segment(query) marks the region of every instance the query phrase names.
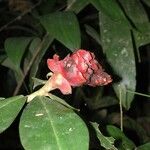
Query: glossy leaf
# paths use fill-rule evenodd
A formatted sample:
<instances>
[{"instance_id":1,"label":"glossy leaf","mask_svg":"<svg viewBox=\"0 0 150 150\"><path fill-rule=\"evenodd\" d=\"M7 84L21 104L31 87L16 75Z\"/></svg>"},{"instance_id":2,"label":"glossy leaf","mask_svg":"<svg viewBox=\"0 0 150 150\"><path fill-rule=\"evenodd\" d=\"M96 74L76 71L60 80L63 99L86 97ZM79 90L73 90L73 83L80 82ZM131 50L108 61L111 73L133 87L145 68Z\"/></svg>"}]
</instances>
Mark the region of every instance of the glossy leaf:
<instances>
[{"instance_id":1,"label":"glossy leaf","mask_svg":"<svg viewBox=\"0 0 150 150\"><path fill-rule=\"evenodd\" d=\"M54 13L44 16L41 17L40 20L43 25L47 31L50 35L51 36L55 38L59 41L63 43L66 47L73 51L80 48L81 42L80 30L77 18L76 17L72 12L58 12Z\"/></svg>"},{"instance_id":2,"label":"glossy leaf","mask_svg":"<svg viewBox=\"0 0 150 150\"><path fill-rule=\"evenodd\" d=\"M101 12L99 13L100 19L100 26L102 45L103 49L106 54L108 62L109 62L114 71L117 76L119 76L121 81L113 85L116 93L118 97L122 101L122 105L127 109L129 109L134 96L134 94L127 94L126 89L131 89L134 93L136 83L135 78L136 74L135 67L135 60L134 55L130 30L131 27L121 9L116 1L110 0L103 0L99 1L95 0L92 0L92 4Z\"/></svg>"},{"instance_id":3,"label":"glossy leaf","mask_svg":"<svg viewBox=\"0 0 150 150\"><path fill-rule=\"evenodd\" d=\"M18 114L23 106L26 100L27 99L23 96L14 96L16 97L12 97L5 99L0 99L0 133L7 129L12 123L15 119Z\"/></svg>"},{"instance_id":4,"label":"glossy leaf","mask_svg":"<svg viewBox=\"0 0 150 150\"><path fill-rule=\"evenodd\" d=\"M54 149L71 150L69 149L75 150L79 149L86 150L88 149L89 137L87 128L85 124L79 116L72 110L66 107L55 101L45 97L37 97L30 102L24 111L22 116L21 118L19 130L20 130L20 134L22 145L23 145L25 149L30 149L34 150L41 149Z\"/></svg>"},{"instance_id":5,"label":"glossy leaf","mask_svg":"<svg viewBox=\"0 0 150 150\"><path fill-rule=\"evenodd\" d=\"M22 58L27 46L28 46L29 42L33 39L30 37L18 37L14 38L8 38L5 42L5 49L8 57L12 62L14 64L16 68L20 68L20 65Z\"/></svg>"},{"instance_id":6,"label":"glossy leaf","mask_svg":"<svg viewBox=\"0 0 150 150\"><path fill-rule=\"evenodd\" d=\"M84 9L90 2L90 0L67 0L67 10L68 10L71 11L69 10L76 12L74 13L78 13Z\"/></svg>"},{"instance_id":7,"label":"glossy leaf","mask_svg":"<svg viewBox=\"0 0 150 150\"><path fill-rule=\"evenodd\" d=\"M124 20L125 18L121 16L122 15L118 16L117 20L111 18L111 14L110 16L106 15L108 13L103 11L100 14L100 25L102 44L103 48L105 53L106 53L107 59L111 66L114 72L120 79L121 80L113 84L115 91L118 97L122 102L122 105L127 109L129 109L134 96L134 94L128 93L127 94L126 89L128 89L134 92L135 91L136 81L135 77L136 77L135 61L134 52L132 44L131 34L130 31L130 27L126 21ZM121 11L116 10L112 10L119 13ZM120 16L121 18L122 19L118 20Z\"/></svg>"},{"instance_id":8,"label":"glossy leaf","mask_svg":"<svg viewBox=\"0 0 150 150\"><path fill-rule=\"evenodd\" d=\"M125 136L125 135L120 129L116 127L111 125L107 125L107 131L109 135L113 137L117 140L121 142L119 146L120 149L123 149L121 148L126 149L134 149L135 148L135 144L129 139Z\"/></svg>"},{"instance_id":9,"label":"glossy leaf","mask_svg":"<svg viewBox=\"0 0 150 150\"><path fill-rule=\"evenodd\" d=\"M101 146L108 150L116 150L118 149L114 146L114 142L116 140L112 137L107 137L102 134L98 127L99 125L96 123L91 123L94 128L96 132L96 134L100 142Z\"/></svg>"}]
</instances>

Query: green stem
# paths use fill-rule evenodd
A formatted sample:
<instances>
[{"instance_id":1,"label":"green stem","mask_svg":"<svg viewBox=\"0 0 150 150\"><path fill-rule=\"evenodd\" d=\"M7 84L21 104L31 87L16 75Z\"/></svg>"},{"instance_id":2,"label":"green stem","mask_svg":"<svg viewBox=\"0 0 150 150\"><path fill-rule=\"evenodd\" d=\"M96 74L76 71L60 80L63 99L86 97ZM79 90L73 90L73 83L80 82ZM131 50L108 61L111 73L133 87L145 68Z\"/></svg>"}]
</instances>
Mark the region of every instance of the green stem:
<instances>
[{"instance_id":1,"label":"green stem","mask_svg":"<svg viewBox=\"0 0 150 150\"><path fill-rule=\"evenodd\" d=\"M123 130L123 116L122 103L122 99L121 88L119 91L119 99L120 113L120 128L122 132Z\"/></svg>"},{"instance_id":2,"label":"green stem","mask_svg":"<svg viewBox=\"0 0 150 150\"><path fill-rule=\"evenodd\" d=\"M29 96L28 94L27 102L29 102L33 100L36 96L48 96L49 92L55 89L56 89L52 84L52 80L50 77L48 81L47 80L44 86L38 90L33 93L32 92Z\"/></svg>"},{"instance_id":3,"label":"green stem","mask_svg":"<svg viewBox=\"0 0 150 150\"><path fill-rule=\"evenodd\" d=\"M126 89L127 92L135 94L146 97L150 97L150 95L145 94L137 92L134 92Z\"/></svg>"},{"instance_id":4,"label":"green stem","mask_svg":"<svg viewBox=\"0 0 150 150\"><path fill-rule=\"evenodd\" d=\"M49 92L60 87L62 85L62 81L63 77L61 74L57 73L58 74L52 74L52 76L47 80L49 81L46 81L45 85L41 88L33 93L29 95L28 94L27 102L29 102L37 96L49 96Z\"/></svg>"}]
</instances>

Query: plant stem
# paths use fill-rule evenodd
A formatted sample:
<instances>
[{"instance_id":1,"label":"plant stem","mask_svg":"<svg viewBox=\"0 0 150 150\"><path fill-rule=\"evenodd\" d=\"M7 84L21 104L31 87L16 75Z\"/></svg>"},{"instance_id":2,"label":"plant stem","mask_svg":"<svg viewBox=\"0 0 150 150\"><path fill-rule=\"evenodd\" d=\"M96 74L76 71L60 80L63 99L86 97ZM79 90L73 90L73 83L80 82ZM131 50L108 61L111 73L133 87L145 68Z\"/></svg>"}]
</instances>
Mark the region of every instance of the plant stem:
<instances>
[{"instance_id":1,"label":"plant stem","mask_svg":"<svg viewBox=\"0 0 150 150\"><path fill-rule=\"evenodd\" d=\"M42 88L41 88L33 93L29 95L28 94L27 102L29 102L37 96L48 96L48 92L52 90L53 90L51 83L51 79L49 79Z\"/></svg>"},{"instance_id":2,"label":"plant stem","mask_svg":"<svg viewBox=\"0 0 150 150\"><path fill-rule=\"evenodd\" d=\"M30 12L34 9L41 4L42 0L41 0L38 2L32 7L24 12L20 15L15 18L0 28L0 33L2 31L10 25L17 21L18 20L23 19L21 18Z\"/></svg>"},{"instance_id":3,"label":"plant stem","mask_svg":"<svg viewBox=\"0 0 150 150\"><path fill-rule=\"evenodd\" d=\"M13 94L13 95L17 95L26 77L32 65L40 51L48 35L49 34L46 34L41 42L38 46L36 50L34 51L36 51L29 64L28 63L28 67L26 69L24 74L22 78L18 84Z\"/></svg>"},{"instance_id":4,"label":"plant stem","mask_svg":"<svg viewBox=\"0 0 150 150\"><path fill-rule=\"evenodd\" d=\"M122 132L123 130L123 114L122 105L122 101L121 90L119 90L119 95L120 93L119 97L119 101L120 111L120 128Z\"/></svg>"},{"instance_id":5,"label":"plant stem","mask_svg":"<svg viewBox=\"0 0 150 150\"><path fill-rule=\"evenodd\" d=\"M49 92L55 89L59 88L59 87L62 83L62 75L58 73L59 74L52 74L52 76L47 80L49 81L46 81L45 85L41 88L33 93L29 95L28 94L27 102L29 102L37 96L49 96Z\"/></svg>"},{"instance_id":6,"label":"plant stem","mask_svg":"<svg viewBox=\"0 0 150 150\"><path fill-rule=\"evenodd\" d=\"M146 97L150 97L150 95L137 92L129 90L126 89L126 90L128 93L132 93L138 95Z\"/></svg>"}]
</instances>

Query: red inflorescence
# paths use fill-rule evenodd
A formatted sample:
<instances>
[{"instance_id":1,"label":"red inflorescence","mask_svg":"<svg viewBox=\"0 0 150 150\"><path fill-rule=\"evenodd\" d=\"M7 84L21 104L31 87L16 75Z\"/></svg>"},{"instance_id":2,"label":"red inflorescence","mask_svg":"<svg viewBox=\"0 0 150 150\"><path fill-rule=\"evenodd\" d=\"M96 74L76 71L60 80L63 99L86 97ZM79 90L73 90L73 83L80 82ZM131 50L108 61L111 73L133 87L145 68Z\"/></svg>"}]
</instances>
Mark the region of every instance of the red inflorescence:
<instances>
[{"instance_id":1,"label":"red inflorescence","mask_svg":"<svg viewBox=\"0 0 150 150\"><path fill-rule=\"evenodd\" d=\"M92 87L106 85L111 82L112 82L112 79L110 75L109 75L105 72L104 71L102 67L95 58L95 55L92 53L86 50L81 49L79 50L78 50L71 55L67 55L63 60L59 60L59 56L55 54L53 57L53 59L48 59L47 61L48 67L54 74L52 75L59 74L63 77L61 78L62 80L60 86L57 85L57 88L59 88L63 94L68 94L72 92L65 89L66 87L66 85L63 84L67 84L67 87L70 86L77 87L75 86L87 85L94 86ZM68 88L71 89L70 87Z\"/></svg>"}]
</instances>

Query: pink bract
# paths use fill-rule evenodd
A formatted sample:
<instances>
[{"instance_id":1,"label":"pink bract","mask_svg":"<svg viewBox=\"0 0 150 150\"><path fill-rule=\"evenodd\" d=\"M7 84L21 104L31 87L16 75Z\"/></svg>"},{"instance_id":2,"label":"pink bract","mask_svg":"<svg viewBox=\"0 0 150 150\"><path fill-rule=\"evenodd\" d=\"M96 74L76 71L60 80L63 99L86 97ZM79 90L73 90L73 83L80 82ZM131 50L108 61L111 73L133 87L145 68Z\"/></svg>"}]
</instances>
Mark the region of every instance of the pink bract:
<instances>
[{"instance_id":1,"label":"pink bract","mask_svg":"<svg viewBox=\"0 0 150 150\"><path fill-rule=\"evenodd\" d=\"M71 55L67 55L63 60L59 60L59 56L55 54L53 57L53 59L48 59L47 61L48 67L53 73L53 75L52 76L56 74L60 74L62 78L61 77L62 81L59 87L58 84L56 88L60 89L63 94L67 94L71 93L70 89L71 86L76 87L76 86L89 85L94 87L97 86L107 85L108 83L112 82L111 76L109 75L105 72L104 71L102 67L95 58L95 55L92 53L86 50L81 49L79 50L78 50ZM66 84L68 88L66 90Z\"/></svg>"}]
</instances>

